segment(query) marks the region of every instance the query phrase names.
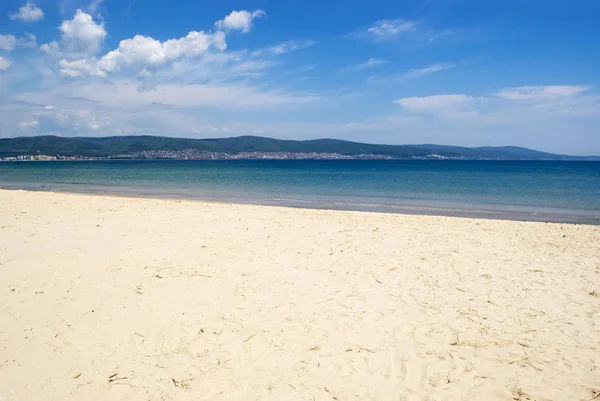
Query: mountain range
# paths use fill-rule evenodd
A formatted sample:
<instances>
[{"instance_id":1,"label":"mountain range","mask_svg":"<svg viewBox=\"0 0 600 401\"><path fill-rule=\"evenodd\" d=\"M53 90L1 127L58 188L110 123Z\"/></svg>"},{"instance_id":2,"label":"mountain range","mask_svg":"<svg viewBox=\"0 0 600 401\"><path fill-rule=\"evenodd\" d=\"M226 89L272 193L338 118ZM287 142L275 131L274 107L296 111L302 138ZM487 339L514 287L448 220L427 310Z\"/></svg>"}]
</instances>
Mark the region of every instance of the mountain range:
<instances>
[{"instance_id":1,"label":"mountain range","mask_svg":"<svg viewBox=\"0 0 600 401\"><path fill-rule=\"evenodd\" d=\"M515 146L491 147L465 147L428 144L416 145L389 145L360 143L334 139L298 140L283 140L252 136L210 139L195 139L149 136L81 137L34 136L0 139L0 158L30 155L101 157L111 157L133 154L146 151L175 151L189 150L213 152L235 155L241 152L270 153L276 152L295 153L332 153L348 156L370 155L404 159L440 157L445 158L518 160L600 160L600 156L573 156L548 153Z\"/></svg>"}]
</instances>

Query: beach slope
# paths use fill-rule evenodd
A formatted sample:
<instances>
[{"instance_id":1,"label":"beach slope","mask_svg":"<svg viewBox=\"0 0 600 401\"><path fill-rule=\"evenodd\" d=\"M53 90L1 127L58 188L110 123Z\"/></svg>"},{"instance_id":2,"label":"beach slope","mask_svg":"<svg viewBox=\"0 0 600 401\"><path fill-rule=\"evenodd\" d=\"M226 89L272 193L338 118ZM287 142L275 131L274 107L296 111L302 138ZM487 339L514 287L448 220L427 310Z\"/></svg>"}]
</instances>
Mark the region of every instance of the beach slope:
<instances>
[{"instance_id":1,"label":"beach slope","mask_svg":"<svg viewBox=\"0 0 600 401\"><path fill-rule=\"evenodd\" d=\"M600 227L592 226L366 213L17 191L0 191L0 401L101 400L562 400L567 401L600 399Z\"/></svg>"}]
</instances>

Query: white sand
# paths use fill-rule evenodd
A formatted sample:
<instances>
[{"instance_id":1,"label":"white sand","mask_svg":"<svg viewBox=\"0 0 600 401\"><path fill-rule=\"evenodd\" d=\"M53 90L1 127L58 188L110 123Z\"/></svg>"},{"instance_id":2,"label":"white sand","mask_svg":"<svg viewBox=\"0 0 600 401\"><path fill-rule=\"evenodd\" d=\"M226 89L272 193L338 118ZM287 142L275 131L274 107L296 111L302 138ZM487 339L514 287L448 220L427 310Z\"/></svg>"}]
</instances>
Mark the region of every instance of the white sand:
<instances>
[{"instance_id":1,"label":"white sand","mask_svg":"<svg viewBox=\"0 0 600 401\"><path fill-rule=\"evenodd\" d=\"M0 190L0 401L136 400L592 400L600 388L600 227L586 226L293 209L166 200L134 199Z\"/></svg>"}]
</instances>

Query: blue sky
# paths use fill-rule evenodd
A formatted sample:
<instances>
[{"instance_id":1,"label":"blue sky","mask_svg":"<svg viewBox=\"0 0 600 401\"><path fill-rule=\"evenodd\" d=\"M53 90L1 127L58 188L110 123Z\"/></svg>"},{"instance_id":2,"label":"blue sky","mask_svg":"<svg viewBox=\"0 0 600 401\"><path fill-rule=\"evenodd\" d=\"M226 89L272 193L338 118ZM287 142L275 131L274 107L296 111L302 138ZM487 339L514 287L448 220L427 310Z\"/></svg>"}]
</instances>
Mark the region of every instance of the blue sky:
<instances>
[{"instance_id":1,"label":"blue sky","mask_svg":"<svg viewBox=\"0 0 600 401\"><path fill-rule=\"evenodd\" d=\"M461 1L457 0L365 1L246 1L58 0L4 0L0 6L0 137L49 134L65 136L160 135L197 138L251 135L296 139L331 137L356 141L397 144L432 143L469 146L514 145L567 154L600 154L600 3L595 0Z\"/></svg>"}]
</instances>

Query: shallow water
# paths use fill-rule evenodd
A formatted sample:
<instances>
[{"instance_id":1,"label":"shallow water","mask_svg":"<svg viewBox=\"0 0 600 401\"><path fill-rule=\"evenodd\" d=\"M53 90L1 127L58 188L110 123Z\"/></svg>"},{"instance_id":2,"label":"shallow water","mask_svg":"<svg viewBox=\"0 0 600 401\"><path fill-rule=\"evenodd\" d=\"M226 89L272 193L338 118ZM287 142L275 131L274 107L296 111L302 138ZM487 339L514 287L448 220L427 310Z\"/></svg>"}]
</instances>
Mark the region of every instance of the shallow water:
<instances>
[{"instance_id":1,"label":"shallow water","mask_svg":"<svg viewBox=\"0 0 600 401\"><path fill-rule=\"evenodd\" d=\"M56 162L0 162L0 188L159 197L171 197L230 202L333 209L499 218L600 224L600 162L515 161L335 160L331 161L305 160L161 161L106 161Z\"/></svg>"}]
</instances>

